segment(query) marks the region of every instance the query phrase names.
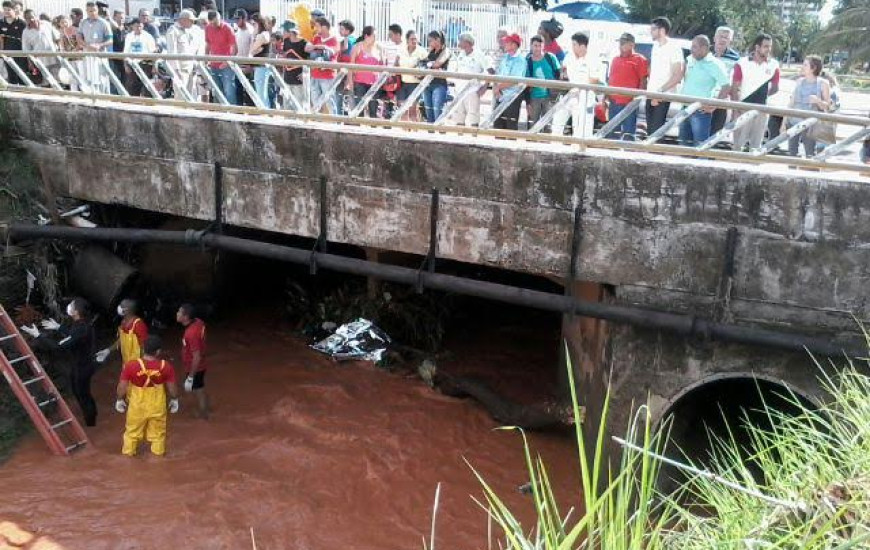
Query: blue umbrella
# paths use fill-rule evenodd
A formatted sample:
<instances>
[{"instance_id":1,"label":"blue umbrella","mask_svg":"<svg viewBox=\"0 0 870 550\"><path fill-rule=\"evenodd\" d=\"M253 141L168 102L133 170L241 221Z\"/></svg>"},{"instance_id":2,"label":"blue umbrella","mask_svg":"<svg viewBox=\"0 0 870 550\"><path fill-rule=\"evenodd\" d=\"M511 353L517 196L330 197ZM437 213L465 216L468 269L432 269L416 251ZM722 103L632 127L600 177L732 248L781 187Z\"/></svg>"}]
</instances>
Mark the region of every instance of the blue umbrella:
<instances>
[{"instance_id":1,"label":"blue umbrella","mask_svg":"<svg viewBox=\"0 0 870 550\"><path fill-rule=\"evenodd\" d=\"M621 17L615 12L606 6L597 2L580 0L580 1L569 2L560 4L548 9L549 12L567 14L570 18L575 19L595 20L604 21L612 21L616 22L621 21Z\"/></svg>"}]
</instances>

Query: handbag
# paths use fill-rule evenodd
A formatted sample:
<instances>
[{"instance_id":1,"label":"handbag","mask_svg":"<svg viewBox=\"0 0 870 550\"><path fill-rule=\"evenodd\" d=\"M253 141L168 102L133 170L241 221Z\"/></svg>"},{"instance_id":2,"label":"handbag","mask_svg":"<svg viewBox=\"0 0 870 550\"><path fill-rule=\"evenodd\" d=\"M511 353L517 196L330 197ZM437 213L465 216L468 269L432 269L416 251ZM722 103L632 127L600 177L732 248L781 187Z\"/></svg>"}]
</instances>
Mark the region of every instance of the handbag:
<instances>
[{"instance_id":1,"label":"handbag","mask_svg":"<svg viewBox=\"0 0 870 550\"><path fill-rule=\"evenodd\" d=\"M827 144L832 144L836 142L836 130L837 124L830 121L822 120L811 126L807 131L807 136L815 141Z\"/></svg>"}]
</instances>

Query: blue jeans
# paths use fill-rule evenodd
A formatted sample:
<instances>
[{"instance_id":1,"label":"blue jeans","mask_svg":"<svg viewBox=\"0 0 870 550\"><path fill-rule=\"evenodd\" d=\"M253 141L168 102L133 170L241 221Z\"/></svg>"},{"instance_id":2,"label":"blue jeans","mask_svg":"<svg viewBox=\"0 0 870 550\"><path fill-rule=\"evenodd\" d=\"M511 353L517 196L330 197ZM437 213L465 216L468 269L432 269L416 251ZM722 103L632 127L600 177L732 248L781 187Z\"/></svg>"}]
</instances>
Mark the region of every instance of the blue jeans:
<instances>
[{"instance_id":1,"label":"blue jeans","mask_svg":"<svg viewBox=\"0 0 870 550\"><path fill-rule=\"evenodd\" d=\"M311 98L312 104L316 104L320 99L322 97L328 93L333 83L333 79L317 79L313 78L310 80L311 84ZM333 90L324 104L328 106L329 110L329 114L339 114L338 108L337 95Z\"/></svg>"},{"instance_id":2,"label":"blue jeans","mask_svg":"<svg viewBox=\"0 0 870 550\"><path fill-rule=\"evenodd\" d=\"M447 98L448 88L446 84L432 84L424 90L424 103L427 122L434 123L441 115Z\"/></svg>"},{"instance_id":3,"label":"blue jeans","mask_svg":"<svg viewBox=\"0 0 870 550\"><path fill-rule=\"evenodd\" d=\"M232 70L228 66L223 68L210 68L210 73L226 99L230 105L238 105L238 92L236 76Z\"/></svg>"},{"instance_id":4,"label":"blue jeans","mask_svg":"<svg viewBox=\"0 0 870 550\"><path fill-rule=\"evenodd\" d=\"M256 92L263 104L267 108L272 108L272 103L270 97L270 93L271 73L268 66L255 67L254 74L254 84Z\"/></svg>"},{"instance_id":5,"label":"blue jeans","mask_svg":"<svg viewBox=\"0 0 870 550\"><path fill-rule=\"evenodd\" d=\"M712 113L700 112L695 112L680 124L679 133L679 141L681 145L688 146L695 146L705 141L709 138L711 133Z\"/></svg>"},{"instance_id":6,"label":"blue jeans","mask_svg":"<svg viewBox=\"0 0 870 550\"><path fill-rule=\"evenodd\" d=\"M612 130L613 131L605 137L609 139L620 139L628 141L634 141L635 137L637 122L637 110L636 110ZM616 116L627 106L610 103L609 108L609 115L608 120L612 120Z\"/></svg>"}]
</instances>

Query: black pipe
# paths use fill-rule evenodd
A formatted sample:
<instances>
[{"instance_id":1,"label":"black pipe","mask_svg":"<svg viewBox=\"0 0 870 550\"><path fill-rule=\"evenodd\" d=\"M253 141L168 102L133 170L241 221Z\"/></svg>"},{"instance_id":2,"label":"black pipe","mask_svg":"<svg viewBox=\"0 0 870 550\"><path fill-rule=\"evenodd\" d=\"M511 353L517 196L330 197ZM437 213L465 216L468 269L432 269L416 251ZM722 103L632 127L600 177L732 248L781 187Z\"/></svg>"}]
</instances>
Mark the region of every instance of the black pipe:
<instances>
[{"instance_id":1,"label":"black pipe","mask_svg":"<svg viewBox=\"0 0 870 550\"><path fill-rule=\"evenodd\" d=\"M515 305L594 318L641 327L671 332L688 337L701 337L709 339L793 351L806 351L825 356L866 356L865 349L847 350L827 339L801 334L787 333L751 327L719 323L689 315L650 310L637 307L585 301L562 295L413 269L323 253L317 253L317 266L336 271L410 285L421 284L426 288L485 298ZM32 238L114 242L153 243L211 247L220 250L306 265L311 263L311 252L307 250L199 231L175 231L105 228L82 228L12 224L8 230L8 237L13 240Z\"/></svg>"}]
</instances>

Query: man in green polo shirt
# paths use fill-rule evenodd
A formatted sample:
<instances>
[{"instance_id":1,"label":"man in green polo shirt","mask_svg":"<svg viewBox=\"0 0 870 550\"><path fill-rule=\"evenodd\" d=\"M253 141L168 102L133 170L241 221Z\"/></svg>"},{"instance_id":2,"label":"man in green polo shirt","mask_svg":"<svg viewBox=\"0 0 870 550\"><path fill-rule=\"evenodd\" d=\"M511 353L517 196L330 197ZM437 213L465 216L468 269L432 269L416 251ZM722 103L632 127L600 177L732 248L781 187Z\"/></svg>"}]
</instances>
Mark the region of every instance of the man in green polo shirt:
<instances>
[{"instance_id":1,"label":"man in green polo shirt","mask_svg":"<svg viewBox=\"0 0 870 550\"><path fill-rule=\"evenodd\" d=\"M728 73L723 63L710 52L710 41L705 35L698 35L692 40L691 53L689 57L681 91L682 95L691 96L705 99L714 98L722 98L728 91L727 85L729 81ZM680 144L688 146L694 146L703 142L709 138L711 129L712 114L715 109L711 107L702 107L681 123L679 133Z\"/></svg>"}]
</instances>

